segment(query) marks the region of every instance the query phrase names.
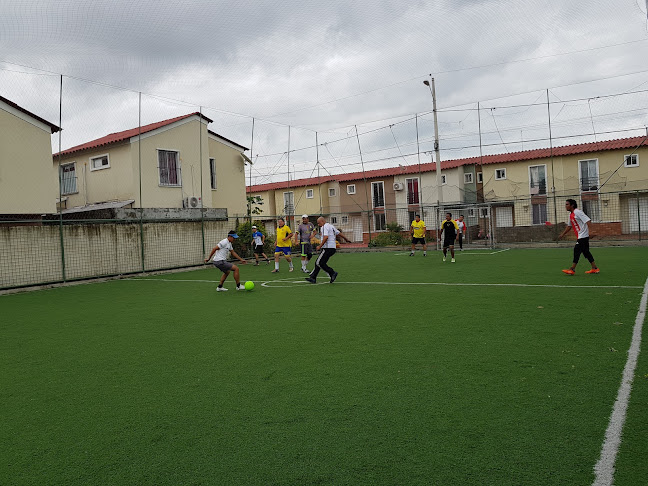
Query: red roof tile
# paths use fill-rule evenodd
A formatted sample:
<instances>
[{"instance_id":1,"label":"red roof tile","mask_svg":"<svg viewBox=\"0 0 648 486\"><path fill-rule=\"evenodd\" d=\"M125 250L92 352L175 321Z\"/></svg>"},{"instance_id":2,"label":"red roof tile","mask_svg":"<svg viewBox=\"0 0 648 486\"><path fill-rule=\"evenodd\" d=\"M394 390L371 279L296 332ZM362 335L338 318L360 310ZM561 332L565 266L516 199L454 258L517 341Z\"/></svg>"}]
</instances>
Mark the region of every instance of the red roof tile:
<instances>
[{"instance_id":1,"label":"red roof tile","mask_svg":"<svg viewBox=\"0 0 648 486\"><path fill-rule=\"evenodd\" d=\"M552 149L546 148L502 154L498 154L443 161L441 169L445 170L465 165L482 165L548 158L552 156L556 157L611 150L628 149L634 149L640 146L648 146L648 136L636 137L555 147ZM334 180L340 182L344 182L356 180L393 176L404 174L416 174L420 172L431 172L436 170L436 163L425 163L420 166L414 165L394 167L362 172L356 172L329 176L321 182ZM248 187L248 192L256 192L289 187L286 181ZM309 185L318 185L317 178L290 181L290 187L299 187Z\"/></svg>"},{"instance_id":2,"label":"red roof tile","mask_svg":"<svg viewBox=\"0 0 648 486\"><path fill-rule=\"evenodd\" d=\"M51 134L60 131L60 127L59 127L36 115L21 107L15 103L1 96L0 97L0 101L1 101L7 104L25 114L49 126L51 130Z\"/></svg>"},{"instance_id":3,"label":"red roof tile","mask_svg":"<svg viewBox=\"0 0 648 486\"><path fill-rule=\"evenodd\" d=\"M107 135L98 139L93 140L89 142L69 148L59 153L54 154L55 157L59 155L65 155L77 152L96 148L127 140L139 134L143 134L171 124L184 119L194 116L202 116L202 118L210 123L214 121L203 115L198 112L192 113L166 120L127 130Z\"/></svg>"}]
</instances>

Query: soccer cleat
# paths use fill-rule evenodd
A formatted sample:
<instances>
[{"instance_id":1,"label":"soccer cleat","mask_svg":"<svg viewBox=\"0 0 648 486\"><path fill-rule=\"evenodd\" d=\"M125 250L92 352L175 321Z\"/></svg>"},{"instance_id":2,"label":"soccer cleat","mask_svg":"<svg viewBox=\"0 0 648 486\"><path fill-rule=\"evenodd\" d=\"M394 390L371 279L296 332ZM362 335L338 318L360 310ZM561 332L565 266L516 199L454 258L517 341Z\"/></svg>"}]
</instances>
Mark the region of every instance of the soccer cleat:
<instances>
[{"instance_id":1,"label":"soccer cleat","mask_svg":"<svg viewBox=\"0 0 648 486\"><path fill-rule=\"evenodd\" d=\"M293 266L292 268L291 266L289 269L289 272L293 272L294 270Z\"/></svg>"},{"instance_id":2,"label":"soccer cleat","mask_svg":"<svg viewBox=\"0 0 648 486\"><path fill-rule=\"evenodd\" d=\"M442 261L445 262L446 261L446 257L444 256Z\"/></svg>"},{"instance_id":3,"label":"soccer cleat","mask_svg":"<svg viewBox=\"0 0 648 486\"><path fill-rule=\"evenodd\" d=\"M313 278L309 276L310 277L306 277L305 280L310 283L314 284L316 283L316 279Z\"/></svg>"},{"instance_id":4,"label":"soccer cleat","mask_svg":"<svg viewBox=\"0 0 648 486\"><path fill-rule=\"evenodd\" d=\"M426 257L427 255L427 253L424 253L423 256Z\"/></svg>"},{"instance_id":5,"label":"soccer cleat","mask_svg":"<svg viewBox=\"0 0 648 486\"><path fill-rule=\"evenodd\" d=\"M576 273L571 269L563 269L562 272L568 275L573 275Z\"/></svg>"},{"instance_id":6,"label":"soccer cleat","mask_svg":"<svg viewBox=\"0 0 648 486\"><path fill-rule=\"evenodd\" d=\"M408 255L410 256L414 256L414 252L412 252Z\"/></svg>"},{"instance_id":7,"label":"soccer cleat","mask_svg":"<svg viewBox=\"0 0 648 486\"><path fill-rule=\"evenodd\" d=\"M599 268L595 268L585 272L587 274L596 274L600 273L600 269Z\"/></svg>"},{"instance_id":8,"label":"soccer cleat","mask_svg":"<svg viewBox=\"0 0 648 486\"><path fill-rule=\"evenodd\" d=\"M255 266L259 266L259 262L257 262L253 265Z\"/></svg>"},{"instance_id":9,"label":"soccer cleat","mask_svg":"<svg viewBox=\"0 0 648 486\"><path fill-rule=\"evenodd\" d=\"M334 272L330 277L330 283L334 283L334 282L336 279L338 275L338 272Z\"/></svg>"},{"instance_id":10,"label":"soccer cleat","mask_svg":"<svg viewBox=\"0 0 648 486\"><path fill-rule=\"evenodd\" d=\"M244 285L240 284L237 287L236 285L236 289L237 291L241 290L245 290L245 289Z\"/></svg>"},{"instance_id":11,"label":"soccer cleat","mask_svg":"<svg viewBox=\"0 0 648 486\"><path fill-rule=\"evenodd\" d=\"M275 269L270 272L272 273L279 273L279 270L277 269Z\"/></svg>"},{"instance_id":12,"label":"soccer cleat","mask_svg":"<svg viewBox=\"0 0 648 486\"><path fill-rule=\"evenodd\" d=\"M452 258L451 261L451 263L455 263L455 258Z\"/></svg>"},{"instance_id":13,"label":"soccer cleat","mask_svg":"<svg viewBox=\"0 0 648 486\"><path fill-rule=\"evenodd\" d=\"M270 263L270 261L268 260L266 260L266 265L269 265Z\"/></svg>"},{"instance_id":14,"label":"soccer cleat","mask_svg":"<svg viewBox=\"0 0 648 486\"><path fill-rule=\"evenodd\" d=\"M223 287L217 287L217 291L219 292L228 291L228 289Z\"/></svg>"}]
</instances>

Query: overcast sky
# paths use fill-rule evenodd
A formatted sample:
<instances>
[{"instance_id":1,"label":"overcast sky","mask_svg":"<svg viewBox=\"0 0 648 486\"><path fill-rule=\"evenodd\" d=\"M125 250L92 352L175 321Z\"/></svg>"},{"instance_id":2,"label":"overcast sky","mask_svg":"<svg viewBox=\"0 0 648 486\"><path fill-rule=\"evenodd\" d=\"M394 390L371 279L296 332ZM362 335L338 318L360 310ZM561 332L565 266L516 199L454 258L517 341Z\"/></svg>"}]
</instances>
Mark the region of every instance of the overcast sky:
<instances>
[{"instance_id":1,"label":"overcast sky","mask_svg":"<svg viewBox=\"0 0 648 486\"><path fill-rule=\"evenodd\" d=\"M431 73L436 80L442 160L479 155L479 126L481 120L483 153L496 153L548 146L547 88L549 93L554 145L639 135L648 123L648 25L645 0L561 0L325 1L306 0L292 1L140 0L16 0L0 2L0 95L57 124L59 120L59 74L63 74L62 148L68 147L138 125L138 94L141 90L143 124L199 110L214 121L209 128L249 148L253 144L254 184L287 178L289 130L291 177L307 177L316 171L315 133L318 137L322 173L361 170L356 127L366 169L418 163L418 151L427 162L434 138L431 93L422 82ZM58 137L53 138L53 148L58 150ZM255 120L254 142L252 138L252 116Z\"/></svg>"}]
</instances>

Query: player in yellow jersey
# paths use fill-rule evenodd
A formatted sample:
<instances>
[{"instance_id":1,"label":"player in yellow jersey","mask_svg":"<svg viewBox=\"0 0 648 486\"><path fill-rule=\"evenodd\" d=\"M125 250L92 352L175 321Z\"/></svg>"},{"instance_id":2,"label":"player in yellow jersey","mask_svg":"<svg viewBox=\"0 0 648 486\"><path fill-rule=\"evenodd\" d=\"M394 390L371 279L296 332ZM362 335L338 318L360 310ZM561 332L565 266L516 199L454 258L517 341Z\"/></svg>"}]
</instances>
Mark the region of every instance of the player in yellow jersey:
<instances>
[{"instance_id":1,"label":"player in yellow jersey","mask_svg":"<svg viewBox=\"0 0 648 486\"><path fill-rule=\"evenodd\" d=\"M291 254L291 244L292 246L291 238L293 235L290 228L286 225L283 218L278 218L278 226L276 234L276 245L274 254L275 268L272 273L279 273L279 259L281 255L284 255L289 264L289 272L294 271Z\"/></svg>"},{"instance_id":2,"label":"player in yellow jersey","mask_svg":"<svg viewBox=\"0 0 648 486\"><path fill-rule=\"evenodd\" d=\"M416 214L415 217L411 224L410 230L412 237L412 241L411 252L409 256L414 256L416 247L415 245L419 243L423 245L424 256L428 255L427 254L427 247L426 243L425 236L426 229L424 221L421 220L419 214Z\"/></svg>"}]
</instances>

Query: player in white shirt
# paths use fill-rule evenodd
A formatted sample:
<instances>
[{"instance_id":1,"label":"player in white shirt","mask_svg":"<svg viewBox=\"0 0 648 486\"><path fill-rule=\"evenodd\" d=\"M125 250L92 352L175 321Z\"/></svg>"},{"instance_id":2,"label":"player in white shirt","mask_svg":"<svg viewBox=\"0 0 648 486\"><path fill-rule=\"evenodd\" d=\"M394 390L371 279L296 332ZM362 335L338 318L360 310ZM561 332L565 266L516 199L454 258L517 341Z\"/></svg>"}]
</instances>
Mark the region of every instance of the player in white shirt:
<instances>
[{"instance_id":1,"label":"player in white shirt","mask_svg":"<svg viewBox=\"0 0 648 486\"><path fill-rule=\"evenodd\" d=\"M223 272L217 291L227 291L228 289L224 288L222 285L232 270L237 290L244 290L244 286L240 285L239 268L235 265L227 261L227 259L230 253L243 264L247 263L244 259L240 258L238 254L233 250L232 243L238 236L235 231L229 231L228 236L219 242L218 245L213 248L209 256L205 261L206 264L208 262L213 258L212 262L214 266Z\"/></svg>"},{"instance_id":2,"label":"player in white shirt","mask_svg":"<svg viewBox=\"0 0 648 486\"><path fill-rule=\"evenodd\" d=\"M598 274L600 271L595 263L594 258L589 250L589 240L591 228L591 220L583 211L577 208L577 202L573 199L567 199L565 207L571 213L567 222L567 226L557 239L563 238L572 228L577 237L577 242L574 248L574 256L572 265L569 269L561 270L568 275L574 275L576 267L582 253L591 264L591 269L585 272L587 274Z\"/></svg>"},{"instance_id":3,"label":"player in white shirt","mask_svg":"<svg viewBox=\"0 0 648 486\"><path fill-rule=\"evenodd\" d=\"M311 283L315 283L320 270L324 270L330 277L330 283L334 282L338 274L327 263L329 259L336 251L336 238L341 232L331 224L326 222L325 217L319 217L317 221L318 226L321 228L321 243L317 246L317 250L321 252L315 263L315 267L306 280Z\"/></svg>"}]
</instances>

